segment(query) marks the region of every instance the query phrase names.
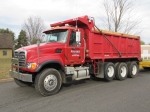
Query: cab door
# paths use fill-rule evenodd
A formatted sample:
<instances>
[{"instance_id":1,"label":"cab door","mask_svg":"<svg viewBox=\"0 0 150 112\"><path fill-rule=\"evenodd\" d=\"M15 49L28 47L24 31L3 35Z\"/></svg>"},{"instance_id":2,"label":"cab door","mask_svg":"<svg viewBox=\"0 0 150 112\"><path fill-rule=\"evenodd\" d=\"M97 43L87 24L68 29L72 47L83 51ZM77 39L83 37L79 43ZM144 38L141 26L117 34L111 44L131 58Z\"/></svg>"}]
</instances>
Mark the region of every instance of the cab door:
<instances>
[{"instance_id":1,"label":"cab door","mask_svg":"<svg viewBox=\"0 0 150 112\"><path fill-rule=\"evenodd\" d=\"M77 40L77 35L76 31L72 30L70 34L69 42L68 43L67 51L68 63L70 64L74 64L72 65L77 64L82 64L84 62L85 54L85 50L84 45L85 47L84 43L85 44L83 39L83 35L80 31L80 35L78 35L80 39L79 40L81 41L77 41L78 39Z\"/></svg>"}]
</instances>

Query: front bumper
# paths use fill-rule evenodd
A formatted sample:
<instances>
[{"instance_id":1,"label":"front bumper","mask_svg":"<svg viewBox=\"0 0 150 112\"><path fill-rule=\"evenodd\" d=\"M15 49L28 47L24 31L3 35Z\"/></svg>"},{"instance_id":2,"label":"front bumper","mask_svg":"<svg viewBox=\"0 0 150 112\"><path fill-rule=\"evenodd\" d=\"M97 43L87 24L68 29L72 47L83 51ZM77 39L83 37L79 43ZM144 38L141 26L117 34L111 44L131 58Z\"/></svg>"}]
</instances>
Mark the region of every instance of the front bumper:
<instances>
[{"instance_id":1,"label":"front bumper","mask_svg":"<svg viewBox=\"0 0 150 112\"><path fill-rule=\"evenodd\" d=\"M10 76L19 80L27 82L33 82L32 79L32 74L22 73L11 70L10 69L9 74Z\"/></svg>"},{"instance_id":2,"label":"front bumper","mask_svg":"<svg viewBox=\"0 0 150 112\"><path fill-rule=\"evenodd\" d=\"M11 63L12 61L11 70L9 71L9 75L12 77L22 81L29 82L33 82L32 79L32 74L24 73L19 72L19 67L20 69L19 63L19 59L15 58L12 58ZM13 67L17 68L14 70Z\"/></svg>"}]
</instances>

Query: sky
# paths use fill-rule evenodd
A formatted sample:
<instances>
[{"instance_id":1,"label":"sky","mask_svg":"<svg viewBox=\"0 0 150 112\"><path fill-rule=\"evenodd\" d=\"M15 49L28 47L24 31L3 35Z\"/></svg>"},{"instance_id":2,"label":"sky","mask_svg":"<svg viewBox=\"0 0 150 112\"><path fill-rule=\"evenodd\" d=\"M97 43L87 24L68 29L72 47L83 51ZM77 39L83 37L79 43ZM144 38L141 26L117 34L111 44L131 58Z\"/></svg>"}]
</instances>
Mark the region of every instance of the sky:
<instances>
[{"instance_id":1,"label":"sky","mask_svg":"<svg viewBox=\"0 0 150 112\"><path fill-rule=\"evenodd\" d=\"M73 18L85 15L87 15L95 18L96 23L99 27L101 30L101 21L100 19L102 11L101 5L103 1L104 0L0 0L0 4L1 8L0 13L0 28L4 28L4 29L8 28L15 33L15 38L17 38L20 31L21 31L24 21L28 19L31 16L36 16L40 17L43 21L47 29L49 29L51 23L53 23ZM135 4L134 5L137 18L141 20L141 22L139 25L138 30L141 31L138 35L141 37L141 40L148 44L150 43L150 0L135 0Z\"/></svg>"}]
</instances>

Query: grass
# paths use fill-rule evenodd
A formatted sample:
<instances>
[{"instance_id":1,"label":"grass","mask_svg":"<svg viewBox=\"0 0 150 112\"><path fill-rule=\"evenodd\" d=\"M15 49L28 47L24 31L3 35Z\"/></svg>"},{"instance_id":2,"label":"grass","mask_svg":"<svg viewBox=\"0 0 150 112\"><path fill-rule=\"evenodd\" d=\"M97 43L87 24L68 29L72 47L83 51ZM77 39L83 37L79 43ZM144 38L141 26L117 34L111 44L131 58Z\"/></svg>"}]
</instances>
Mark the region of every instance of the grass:
<instances>
[{"instance_id":1,"label":"grass","mask_svg":"<svg viewBox=\"0 0 150 112\"><path fill-rule=\"evenodd\" d=\"M11 59L0 59L0 79L3 79L10 78L9 73L9 72L11 65Z\"/></svg>"}]
</instances>

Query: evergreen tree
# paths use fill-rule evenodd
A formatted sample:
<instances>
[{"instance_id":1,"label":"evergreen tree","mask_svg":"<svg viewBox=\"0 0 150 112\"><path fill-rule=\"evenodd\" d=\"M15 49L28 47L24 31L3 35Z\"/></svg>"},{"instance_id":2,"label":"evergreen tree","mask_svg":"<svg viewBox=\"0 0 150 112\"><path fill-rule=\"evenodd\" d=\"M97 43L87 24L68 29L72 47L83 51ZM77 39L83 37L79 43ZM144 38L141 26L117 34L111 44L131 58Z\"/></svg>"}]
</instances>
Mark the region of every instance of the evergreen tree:
<instances>
[{"instance_id":1,"label":"evergreen tree","mask_svg":"<svg viewBox=\"0 0 150 112\"><path fill-rule=\"evenodd\" d=\"M28 45L26 32L23 30L21 30L18 37L17 41L17 45L16 48L19 48L23 46L27 46Z\"/></svg>"}]
</instances>

